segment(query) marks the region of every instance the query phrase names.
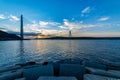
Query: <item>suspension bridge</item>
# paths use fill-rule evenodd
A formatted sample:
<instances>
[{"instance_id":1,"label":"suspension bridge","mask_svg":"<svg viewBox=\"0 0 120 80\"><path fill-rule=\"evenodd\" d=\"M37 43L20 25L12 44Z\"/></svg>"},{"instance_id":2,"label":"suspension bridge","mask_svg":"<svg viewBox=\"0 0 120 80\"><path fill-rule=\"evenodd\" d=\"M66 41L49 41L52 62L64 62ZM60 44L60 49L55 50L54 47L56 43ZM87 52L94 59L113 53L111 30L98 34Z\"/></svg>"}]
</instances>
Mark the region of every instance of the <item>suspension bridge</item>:
<instances>
[{"instance_id":1,"label":"suspension bridge","mask_svg":"<svg viewBox=\"0 0 120 80\"><path fill-rule=\"evenodd\" d=\"M6 32L11 34L15 34L21 37L21 41L22 40L24 39L24 35L30 36L28 35L39 36L37 35L42 34L42 29L41 32L38 33L34 32L24 32L24 28L27 26L25 25L31 24L35 24L33 23L35 22L31 21L25 17L24 18L22 14L19 18L19 21L13 21L9 18L7 19L0 20L1 24L0 22L0 30L2 30ZM57 32L55 33L51 33L50 37L51 36L56 36L57 34L61 34L61 32ZM71 30L69 30L68 35L68 37L72 37ZM29 28L30 25L27 27ZM23 27L24 25L25 27Z\"/></svg>"},{"instance_id":2,"label":"suspension bridge","mask_svg":"<svg viewBox=\"0 0 120 80\"><path fill-rule=\"evenodd\" d=\"M22 27L28 24L33 24L33 22L28 19L22 16L24 15L21 15L21 16L20 16L18 21L15 21L10 18L2 19L0 19L0 30L3 31L4 31L11 34L15 34L21 37L22 41L24 39L24 35L32 35L36 36L38 35L33 32L24 32L24 27ZM23 20L24 18L24 22ZM40 34L39 32L38 34Z\"/></svg>"}]
</instances>

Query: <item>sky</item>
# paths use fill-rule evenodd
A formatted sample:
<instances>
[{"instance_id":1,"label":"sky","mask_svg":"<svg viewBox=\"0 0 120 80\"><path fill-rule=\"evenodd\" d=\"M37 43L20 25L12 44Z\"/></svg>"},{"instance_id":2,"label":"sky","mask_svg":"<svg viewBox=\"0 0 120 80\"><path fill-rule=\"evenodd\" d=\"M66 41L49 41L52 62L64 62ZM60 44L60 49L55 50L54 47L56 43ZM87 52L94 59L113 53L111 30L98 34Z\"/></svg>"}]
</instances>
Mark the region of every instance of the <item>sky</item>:
<instances>
[{"instance_id":1,"label":"sky","mask_svg":"<svg viewBox=\"0 0 120 80\"><path fill-rule=\"evenodd\" d=\"M3 30L10 33L19 33L20 29L20 15L22 14L24 18L24 33L34 33L38 34L41 33L46 35L63 36L68 36L68 33L70 29L72 32L72 36L83 37L120 37L120 0L0 0L0 30Z\"/></svg>"}]
</instances>

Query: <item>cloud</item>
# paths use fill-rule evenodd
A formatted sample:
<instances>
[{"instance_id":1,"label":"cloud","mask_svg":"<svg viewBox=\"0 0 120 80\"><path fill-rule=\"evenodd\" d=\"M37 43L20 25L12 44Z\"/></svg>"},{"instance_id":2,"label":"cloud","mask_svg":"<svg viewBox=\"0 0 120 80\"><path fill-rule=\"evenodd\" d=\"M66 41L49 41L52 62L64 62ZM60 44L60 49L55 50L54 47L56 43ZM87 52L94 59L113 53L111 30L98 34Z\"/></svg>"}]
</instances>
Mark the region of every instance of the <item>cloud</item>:
<instances>
[{"instance_id":1,"label":"cloud","mask_svg":"<svg viewBox=\"0 0 120 80\"><path fill-rule=\"evenodd\" d=\"M50 29L52 30L48 29L41 29L41 33L47 35L56 35L61 31L54 29Z\"/></svg>"},{"instance_id":2,"label":"cloud","mask_svg":"<svg viewBox=\"0 0 120 80\"><path fill-rule=\"evenodd\" d=\"M39 25L37 23L34 23L30 24L26 24L24 27L24 31L27 32L32 32L39 33L40 32Z\"/></svg>"},{"instance_id":3,"label":"cloud","mask_svg":"<svg viewBox=\"0 0 120 80\"><path fill-rule=\"evenodd\" d=\"M98 31L98 27L100 29L105 29L106 26L106 29L112 26L117 26L115 25L120 26L120 24L112 24L98 23L93 23L95 24L91 23L86 23L82 21L70 21L67 19L63 19L63 24L61 24L57 22L44 21L40 21L38 22L34 21L34 23L25 25L24 27L24 31L27 32L41 33L44 34L54 34L58 35L58 33L62 34L65 33L66 33L70 30L72 30L72 32L75 31L82 31L87 33L88 32L92 31L96 31L96 28ZM63 33L59 33L61 32L62 30Z\"/></svg>"},{"instance_id":4,"label":"cloud","mask_svg":"<svg viewBox=\"0 0 120 80\"><path fill-rule=\"evenodd\" d=\"M63 21L63 25L61 25L58 27L62 30L66 30L67 33L69 29L70 30L72 31L72 34L79 34L76 36L95 36L96 35L97 36L96 34L100 34L101 33L105 32L109 31L107 32L111 31L111 28L115 26L116 28L119 27L120 27L120 24L106 23L87 23L79 21L79 22L76 21L72 22L74 21L70 22L69 20L65 19ZM113 30L112 30L113 32L115 31ZM91 35L88 35L90 34L91 32ZM98 35L98 37L99 36L101 35ZM89 34L87 34L88 32Z\"/></svg>"},{"instance_id":5,"label":"cloud","mask_svg":"<svg viewBox=\"0 0 120 80\"><path fill-rule=\"evenodd\" d=\"M81 16L84 16L85 14L90 13L91 9L89 6L85 8L81 11Z\"/></svg>"},{"instance_id":6,"label":"cloud","mask_svg":"<svg viewBox=\"0 0 120 80\"><path fill-rule=\"evenodd\" d=\"M6 28L0 28L0 30L5 31L7 31Z\"/></svg>"},{"instance_id":7,"label":"cloud","mask_svg":"<svg viewBox=\"0 0 120 80\"><path fill-rule=\"evenodd\" d=\"M64 29L69 29L67 27L63 25L64 26L60 25L62 26L58 26L59 28Z\"/></svg>"},{"instance_id":8,"label":"cloud","mask_svg":"<svg viewBox=\"0 0 120 80\"><path fill-rule=\"evenodd\" d=\"M82 37L84 37L82 36L87 37L119 37L120 36L120 32L77 32L74 34L72 35L79 37L77 36Z\"/></svg>"},{"instance_id":9,"label":"cloud","mask_svg":"<svg viewBox=\"0 0 120 80\"><path fill-rule=\"evenodd\" d=\"M11 15L8 17L10 21L19 21L20 20L17 16Z\"/></svg>"},{"instance_id":10,"label":"cloud","mask_svg":"<svg viewBox=\"0 0 120 80\"><path fill-rule=\"evenodd\" d=\"M60 23L54 22L41 21L39 21L39 26L42 27L47 27L45 28L50 27L56 26L61 24Z\"/></svg>"},{"instance_id":11,"label":"cloud","mask_svg":"<svg viewBox=\"0 0 120 80\"><path fill-rule=\"evenodd\" d=\"M44 26L48 25L48 22L41 21L38 23L42 26Z\"/></svg>"},{"instance_id":12,"label":"cloud","mask_svg":"<svg viewBox=\"0 0 120 80\"><path fill-rule=\"evenodd\" d=\"M77 29L88 28L97 26L98 25L92 24L86 24L82 22L84 21L75 22L71 22L66 19L64 19L63 22L64 24L59 26L59 28L69 30L73 30ZM100 26L100 25L99 24L99 26Z\"/></svg>"},{"instance_id":13,"label":"cloud","mask_svg":"<svg viewBox=\"0 0 120 80\"><path fill-rule=\"evenodd\" d=\"M81 11L84 15L84 13L89 13L90 11L90 7L87 7L85 8Z\"/></svg>"},{"instance_id":14,"label":"cloud","mask_svg":"<svg viewBox=\"0 0 120 80\"><path fill-rule=\"evenodd\" d=\"M38 33L42 32L43 33L42 31L45 30L43 31L47 30L48 31L44 32L45 33L47 33L48 32L49 34L48 30L55 30L55 28L59 26L61 24L57 22L43 21L35 22L34 20L34 23L25 25L24 29L25 29L26 32L33 32ZM51 31L51 33L52 33L52 32Z\"/></svg>"},{"instance_id":15,"label":"cloud","mask_svg":"<svg viewBox=\"0 0 120 80\"><path fill-rule=\"evenodd\" d=\"M9 15L0 14L0 19L6 19L12 21L19 21L20 20L17 16L11 15L7 16Z\"/></svg>"},{"instance_id":16,"label":"cloud","mask_svg":"<svg viewBox=\"0 0 120 80\"><path fill-rule=\"evenodd\" d=\"M0 14L0 19L5 19L5 16L2 14Z\"/></svg>"},{"instance_id":17,"label":"cloud","mask_svg":"<svg viewBox=\"0 0 120 80\"><path fill-rule=\"evenodd\" d=\"M98 33L96 32L101 32L102 34L102 30L104 32L108 30L109 31L111 27L114 27L112 26L116 27L120 26L120 24L106 23L99 23L101 22L95 23L86 23L82 21L76 21L74 18L73 20L63 19L63 23L61 23L53 21L32 21L32 23L26 24L24 24L24 32L27 33L25 32L30 33L34 33L38 34L41 33L47 35L61 35L66 36L68 35L68 31L71 30L72 30L72 35L76 34L78 36L97 36L97 35L94 35ZM11 26L10 24L9 26L9 23L8 23L8 27L5 28L12 29L12 31L17 32L21 31L19 29L19 27L15 27L17 26L13 23L13 26L10 21ZM18 17L11 15L9 15L9 17L5 15L2 15L2 19L4 16L7 20L8 18L8 21L11 19L11 21L18 21L19 19ZM90 12L90 7L85 9L81 12L84 14L86 14ZM97 20L101 21L105 21L109 19L111 17L102 17ZM1 14L0 16L1 18ZM99 34L98 37L99 36L100 36Z\"/></svg>"},{"instance_id":18,"label":"cloud","mask_svg":"<svg viewBox=\"0 0 120 80\"><path fill-rule=\"evenodd\" d=\"M104 21L109 20L110 17L103 17L98 20L100 21Z\"/></svg>"},{"instance_id":19,"label":"cloud","mask_svg":"<svg viewBox=\"0 0 120 80\"><path fill-rule=\"evenodd\" d=\"M62 30L50 29L52 30L47 29L43 29L41 30L42 34L46 35L57 36L67 36L68 34L68 30Z\"/></svg>"}]
</instances>

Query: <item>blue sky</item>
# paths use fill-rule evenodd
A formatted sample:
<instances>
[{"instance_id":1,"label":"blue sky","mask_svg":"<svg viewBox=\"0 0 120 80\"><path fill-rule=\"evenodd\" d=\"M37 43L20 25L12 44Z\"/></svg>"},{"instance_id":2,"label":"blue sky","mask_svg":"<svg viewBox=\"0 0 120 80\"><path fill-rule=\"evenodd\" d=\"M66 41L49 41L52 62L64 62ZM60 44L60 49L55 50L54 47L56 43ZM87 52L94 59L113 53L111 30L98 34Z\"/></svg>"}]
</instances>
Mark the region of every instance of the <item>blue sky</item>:
<instances>
[{"instance_id":1,"label":"blue sky","mask_svg":"<svg viewBox=\"0 0 120 80\"><path fill-rule=\"evenodd\" d=\"M13 32L19 32L19 30L20 22L19 24L20 19L20 15L23 14L24 16L24 32L29 32L38 33L49 34L53 35L66 36L68 35L68 31L71 30L73 36L120 36L120 0L0 0L0 28L3 30L4 27L7 32L15 31Z\"/></svg>"}]
</instances>

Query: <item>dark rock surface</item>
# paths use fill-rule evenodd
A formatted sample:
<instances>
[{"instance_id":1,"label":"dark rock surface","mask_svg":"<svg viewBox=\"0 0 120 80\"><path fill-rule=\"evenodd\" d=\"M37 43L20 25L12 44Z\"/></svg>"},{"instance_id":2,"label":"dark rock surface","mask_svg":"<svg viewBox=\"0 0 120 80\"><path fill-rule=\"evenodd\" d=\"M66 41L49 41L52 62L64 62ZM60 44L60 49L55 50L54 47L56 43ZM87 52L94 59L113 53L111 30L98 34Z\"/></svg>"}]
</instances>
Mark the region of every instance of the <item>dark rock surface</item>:
<instances>
[{"instance_id":1,"label":"dark rock surface","mask_svg":"<svg viewBox=\"0 0 120 80\"><path fill-rule=\"evenodd\" d=\"M22 39L18 36L14 34L10 34L6 32L0 30L0 40L18 40Z\"/></svg>"}]
</instances>

